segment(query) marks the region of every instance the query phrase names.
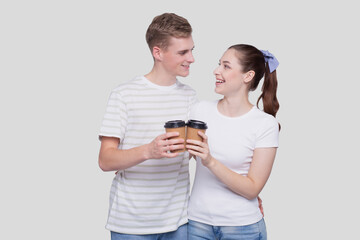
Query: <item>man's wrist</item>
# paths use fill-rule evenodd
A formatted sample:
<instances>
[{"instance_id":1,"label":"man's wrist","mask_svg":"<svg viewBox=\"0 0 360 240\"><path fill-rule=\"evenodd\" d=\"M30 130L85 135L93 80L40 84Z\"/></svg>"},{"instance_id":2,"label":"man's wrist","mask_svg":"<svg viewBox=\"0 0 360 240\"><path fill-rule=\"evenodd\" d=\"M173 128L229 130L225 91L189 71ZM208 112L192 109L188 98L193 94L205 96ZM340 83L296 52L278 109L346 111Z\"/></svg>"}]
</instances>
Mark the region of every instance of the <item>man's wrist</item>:
<instances>
[{"instance_id":1,"label":"man's wrist","mask_svg":"<svg viewBox=\"0 0 360 240\"><path fill-rule=\"evenodd\" d=\"M141 151L142 149L143 157L146 161L147 160L151 158L150 153L150 144L145 144L144 146L143 144Z\"/></svg>"}]
</instances>

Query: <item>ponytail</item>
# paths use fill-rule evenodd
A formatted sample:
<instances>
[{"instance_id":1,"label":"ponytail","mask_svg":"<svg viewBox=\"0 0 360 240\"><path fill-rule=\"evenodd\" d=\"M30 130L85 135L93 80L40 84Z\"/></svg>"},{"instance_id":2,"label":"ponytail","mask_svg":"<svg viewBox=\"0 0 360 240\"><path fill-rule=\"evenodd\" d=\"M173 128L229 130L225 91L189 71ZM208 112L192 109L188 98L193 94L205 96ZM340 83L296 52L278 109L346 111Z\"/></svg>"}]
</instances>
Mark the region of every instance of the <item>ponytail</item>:
<instances>
[{"instance_id":1,"label":"ponytail","mask_svg":"<svg viewBox=\"0 0 360 240\"><path fill-rule=\"evenodd\" d=\"M264 80L262 88L262 92L257 101L257 106L258 108L259 101L262 99L264 112L268 113L275 117L277 113L279 108L279 104L276 93L277 93L277 85L278 85L277 81L276 70L270 73L268 63L266 63L265 71ZM279 130L280 128L281 127L279 123Z\"/></svg>"},{"instance_id":2,"label":"ponytail","mask_svg":"<svg viewBox=\"0 0 360 240\"><path fill-rule=\"evenodd\" d=\"M266 64L266 68L265 72L263 85L262 88L262 92L260 96L257 101L257 107L259 102L262 99L264 111L265 112L274 116L275 118L277 112L279 108L279 104L276 93L277 91L277 81L276 70L274 70L271 74L269 70L268 64Z\"/></svg>"}]
</instances>

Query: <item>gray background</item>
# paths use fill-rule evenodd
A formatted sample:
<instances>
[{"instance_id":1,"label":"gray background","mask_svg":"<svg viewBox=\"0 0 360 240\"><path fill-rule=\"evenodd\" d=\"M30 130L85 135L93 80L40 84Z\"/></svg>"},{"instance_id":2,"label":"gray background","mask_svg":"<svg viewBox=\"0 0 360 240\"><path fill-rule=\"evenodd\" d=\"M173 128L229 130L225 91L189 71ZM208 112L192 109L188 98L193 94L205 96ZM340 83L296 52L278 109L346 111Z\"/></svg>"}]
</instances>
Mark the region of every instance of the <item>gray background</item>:
<instances>
[{"instance_id":1,"label":"gray background","mask_svg":"<svg viewBox=\"0 0 360 240\"><path fill-rule=\"evenodd\" d=\"M270 51L279 59L278 77L279 83L278 96L281 106L278 116L281 125L280 146L271 177L261 194L264 204L269 239L356 239L359 210L358 169L359 103L357 96L359 83L359 15L354 1L254 1L107 1L89 0L35 1L0 1L0 93L1 117L0 220L0 239L109 239L109 233L104 228L107 216L109 189L114 172L104 173L98 168L97 157L100 144L97 136L110 91L120 83L151 70L152 59L145 41L145 32L153 17L164 12L174 12L187 18L192 25L195 44L194 54L196 61L191 67L191 76L181 80L196 89L200 99L215 99L221 97L214 93L214 80L213 71L226 48L235 43L248 43ZM258 95L256 91L251 97L254 101ZM191 164L192 174L195 167Z\"/></svg>"}]
</instances>

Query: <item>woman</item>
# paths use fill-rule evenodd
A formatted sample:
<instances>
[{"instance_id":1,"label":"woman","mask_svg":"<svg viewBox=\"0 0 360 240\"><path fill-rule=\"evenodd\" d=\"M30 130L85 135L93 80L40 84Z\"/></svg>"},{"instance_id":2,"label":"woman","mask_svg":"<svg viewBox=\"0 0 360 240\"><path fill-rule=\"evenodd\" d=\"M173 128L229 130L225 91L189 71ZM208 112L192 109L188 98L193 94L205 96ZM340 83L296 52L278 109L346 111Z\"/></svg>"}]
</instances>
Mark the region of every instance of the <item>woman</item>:
<instances>
[{"instance_id":1,"label":"woman","mask_svg":"<svg viewBox=\"0 0 360 240\"><path fill-rule=\"evenodd\" d=\"M216 79L215 93L223 95L222 99L209 102L201 102L194 107L191 114L192 119L204 120L208 126L206 135L201 132L197 133L203 138L203 141L187 140L187 150L197 158L196 174L189 204L189 239L267 239L265 222L259 208L257 197L268 179L272 168L278 146L279 124L275 118L279 105L276 95L277 85L276 69L278 62L274 56L266 51L261 51L250 45L239 44L230 47L224 54L214 72ZM264 76L264 81L261 95L258 100L262 99L264 112L249 102L249 91L254 91Z\"/></svg>"}]
</instances>

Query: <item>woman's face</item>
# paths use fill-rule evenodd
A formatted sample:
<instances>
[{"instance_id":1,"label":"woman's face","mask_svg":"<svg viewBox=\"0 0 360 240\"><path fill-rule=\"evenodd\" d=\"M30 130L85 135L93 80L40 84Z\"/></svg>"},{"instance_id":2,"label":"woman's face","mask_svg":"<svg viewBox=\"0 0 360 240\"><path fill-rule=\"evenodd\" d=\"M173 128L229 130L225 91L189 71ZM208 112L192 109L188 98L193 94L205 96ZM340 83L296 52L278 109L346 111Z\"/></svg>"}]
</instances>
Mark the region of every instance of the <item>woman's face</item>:
<instances>
[{"instance_id":1,"label":"woman's face","mask_svg":"<svg viewBox=\"0 0 360 240\"><path fill-rule=\"evenodd\" d=\"M228 49L223 55L219 62L219 66L214 70L214 74L216 78L216 83L215 93L221 94L225 96L229 96L233 94L237 94L240 90L242 88L246 87L243 80L244 80L245 75L242 71L242 68L235 54L236 50L232 49Z\"/></svg>"}]
</instances>

